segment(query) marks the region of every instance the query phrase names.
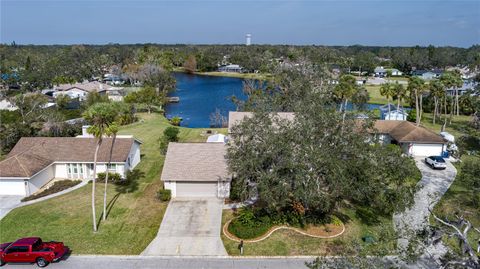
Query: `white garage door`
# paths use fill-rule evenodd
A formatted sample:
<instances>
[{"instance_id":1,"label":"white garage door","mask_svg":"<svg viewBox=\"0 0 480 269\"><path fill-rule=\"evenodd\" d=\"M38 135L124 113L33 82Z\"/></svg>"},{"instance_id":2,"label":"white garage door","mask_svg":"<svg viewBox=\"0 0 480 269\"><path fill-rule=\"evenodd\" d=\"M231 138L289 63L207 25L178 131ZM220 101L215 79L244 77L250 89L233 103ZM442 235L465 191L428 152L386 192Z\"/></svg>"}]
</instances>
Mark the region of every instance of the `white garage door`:
<instances>
[{"instance_id":1,"label":"white garage door","mask_svg":"<svg viewBox=\"0 0 480 269\"><path fill-rule=\"evenodd\" d=\"M412 146L411 153L415 156L430 156L434 155L437 156L441 155L443 147L443 145L441 144L415 144Z\"/></svg>"},{"instance_id":2,"label":"white garage door","mask_svg":"<svg viewBox=\"0 0 480 269\"><path fill-rule=\"evenodd\" d=\"M176 181L176 196L179 197L217 197L217 182L182 182Z\"/></svg>"},{"instance_id":3,"label":"white garage door","mask_svg":"<svg viewBox=\"0 0 480 269\"><path fill-rule=\"evenodd\" d=\"M0 195L21 195L25 196L25 185L24 180L0 180Z\"/></svg>"}]
</instances>

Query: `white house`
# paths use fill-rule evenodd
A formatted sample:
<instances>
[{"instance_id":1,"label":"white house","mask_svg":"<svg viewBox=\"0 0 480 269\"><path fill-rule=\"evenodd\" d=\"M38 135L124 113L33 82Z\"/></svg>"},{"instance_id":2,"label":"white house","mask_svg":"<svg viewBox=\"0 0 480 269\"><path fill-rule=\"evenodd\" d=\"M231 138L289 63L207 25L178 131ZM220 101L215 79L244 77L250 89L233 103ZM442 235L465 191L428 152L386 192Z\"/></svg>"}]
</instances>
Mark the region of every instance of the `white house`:
<instances>
[{"instance_id":1,"label":"white house","mask_svg":"<svg viewBox=\"0 0 480 269\"><path fill-rule=\"evenodd\" d=\"M395 144L399 145L404 153L414 156L422 156L441 155L446 149L446 140L439 135L432 132L424 128L407 121L383 120L376 121L372 132L381 144Z\"/></svg>"},{"instance_id":2,"label":"white house","mask_svg":"<svg viewBox=\"0 0 480 269\"><path fill-rule=\"evenodd\" d=\"M172 197L211 197L224 198L229 196L231 177L228 172L226 158L226 146L222 143L169 143L161 178L164 183L165 189L171 190Z\"/></svg>"},{"instance_id":3,"label":"white house","mask_svg":"<svg viewBox=\"0 0 480 269\"><path fill-rule=\"evenodd\" d=\"M391 76L402 76L403 74L404 73L399 70L394 68L391 69L387 69L387 72L390 72Z\"/></svg>"},{"instance_id":4,"label":"white house","mask_svg":"<svg viewBox=\"0 0 480 269\"><path fill-rule=\"evenodd\" d=\"M384 66L377 66L376 68L375 66L374 72L374 76L376 77L380 77L382 78L387 76L387 70L382 67Z\"/></svg>"},{"instance_id":5,"label":"white house","mask_svg":"<svg viewBox=\"0 0 480 269\"><path fill-rule=\"evenodd\" d=\"M241 73L243 72L243 68L237 64L229 64L227 65L223 65L218 68L218 71L221 72L228 72Z\"/></svg>"},{"instance_id":6,"label":"white house","mask_svg":"<svg viewBox=\"0 0 480 269\"><path fill-rule=\"evenodd\" d=\"M397 110L397 106L396 106L392 104L387 104L380 107L379 106L380 114L380 118L383 120L398 120L403 121L407 120L408 113L404 110L400 108L400 109Z\"/></svg>"},{"instance_id":7,"label":"white house","mask_svg":"<svg viewBox=\"0 0 480 269\"><path fill-rule=\"evenodd\" d=\"M4 160L0 162L0 195L18 195L27 196L36 192L46 185L57 179L89 180L93 178L93 165L96 140L90 137L22 137ZM108 171L117 173L124 177L128 171L133 169L140 161L140 141L130 136L118 136L114 143L111 162ZM98 152L97 173L106 172L112 138L105 138Z\"/></svg>"},{"instance_id":8,"label":"white house","mask_svg":"<svg viewBox=\"0 0 480 269\"><path fill-rule=\"evenodd\" d=\"M90 82L79 83L71 84L62 84L58 86L54 87L53 96L55 98L59 95L65 94L72 98L78 98L82 101L86 99L88 93L93 92L97 92L102 95L106 95L113 101L119 101L123 100L123 88L115 87L96 81L92 81Z\"/></svg>"}]
</instances>

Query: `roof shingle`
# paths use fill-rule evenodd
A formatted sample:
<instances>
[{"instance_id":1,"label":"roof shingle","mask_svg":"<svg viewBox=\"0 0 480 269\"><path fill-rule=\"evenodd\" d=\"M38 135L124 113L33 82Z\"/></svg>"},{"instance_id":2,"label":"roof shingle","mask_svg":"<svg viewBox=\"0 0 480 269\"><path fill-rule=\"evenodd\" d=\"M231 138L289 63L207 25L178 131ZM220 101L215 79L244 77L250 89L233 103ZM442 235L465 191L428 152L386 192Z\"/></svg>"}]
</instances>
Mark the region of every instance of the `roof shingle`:
<instances>
[{"instance_id":1,"label":"roof shingle","mask_svg":"<svg viewBox=\"0 0 480 269\"><path fill-rule=\"evenodd\" d=\"M162 181L188 181L213 182L229 180L229 176L225 157L226 153L226 146L222 143L169 143L165 161L161 177Z\"/></svg>"},{"instance_id":2,"label":"roof shingle","mask_svg":"<svg viewBox=\"0 0 480 269\"><path fill-rule=\"evenodd\" d=\"M8 155L6 159L0 162L0 177L31 177L54 162L93 162L96 145L96 141L94 138L78 137L22 137ZM112 162L125 162L135 140L134 138L117 138L114 145L112 155ZM104 138L98 153L98 162L108 162L110 149L113 140L110 138Z\"/></svg>"}]
</instances>

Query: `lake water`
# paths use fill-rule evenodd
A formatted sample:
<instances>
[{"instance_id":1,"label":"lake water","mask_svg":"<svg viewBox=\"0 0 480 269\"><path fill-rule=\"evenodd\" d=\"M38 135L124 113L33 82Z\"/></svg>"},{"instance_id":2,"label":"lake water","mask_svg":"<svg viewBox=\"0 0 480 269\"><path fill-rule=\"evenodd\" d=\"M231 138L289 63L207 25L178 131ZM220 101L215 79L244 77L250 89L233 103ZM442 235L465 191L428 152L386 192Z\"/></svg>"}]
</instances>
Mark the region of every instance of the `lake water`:
<instances>
[{"instance_id":1,"label":"lake water","mask_svg":"<svg viewBox=\"0 0 480 269\"><path fill-rule=\"evenodd\" d=\"M177 83L177 90L173 92L168 96L177 96L181 99L179 103L171 103L166 106L166 114L167 118L178 116L183 118L180 126L196 128L207 128L211 126L210 116L218 109L224 117L228 117L228 111L236 111L236 106L231 100L232 96L236 96L238 99L245 100L246 98L242 91L243 85L243 80L238 78L210 76L194 75L183 73L174 73ZM371 110L378 109L381 105L375 104L366 104L366 109ZM347 109L353 109L350 102Z\"/></svg>"},{"instance_id":2,"label":"lake water","mask_svg":"<svg viewBox=\"0 0 480 269\"><path fill-rule=\"evenodd\" d=\"M169 96L177 96L181 99L179 103L171 103L166 106L166 114L167 118L178 116L183 118L181 126L197 128L202 127L210 127L211 122L210 117L218 108L223 116L228 117L228 111L235 111L237 106L231 101L231 97L234 96L245 101L246 97L242 92L243 84L243 80L238 78L192 75L184 73L174 73L177 83L176 91L172 92Z\"/></svg>"}]
</instances>

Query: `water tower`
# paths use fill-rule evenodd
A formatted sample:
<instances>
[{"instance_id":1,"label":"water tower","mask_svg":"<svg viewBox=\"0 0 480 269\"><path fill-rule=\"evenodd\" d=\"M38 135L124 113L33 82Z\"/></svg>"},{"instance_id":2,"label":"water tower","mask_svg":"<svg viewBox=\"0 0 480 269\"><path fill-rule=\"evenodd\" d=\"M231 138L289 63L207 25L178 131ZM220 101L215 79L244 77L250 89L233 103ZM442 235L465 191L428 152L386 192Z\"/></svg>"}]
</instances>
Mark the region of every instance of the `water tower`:
<instances>
[{"instance_id":1,"label":"water tower","mask_svg":"<svg viewBox=\"0 0 480 269\"><path fill-rule=\"evenodd\" d=\"M251 45L251 34L246 34L246 44L247 46Z\"/></svg>"}]
</instances>

